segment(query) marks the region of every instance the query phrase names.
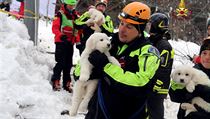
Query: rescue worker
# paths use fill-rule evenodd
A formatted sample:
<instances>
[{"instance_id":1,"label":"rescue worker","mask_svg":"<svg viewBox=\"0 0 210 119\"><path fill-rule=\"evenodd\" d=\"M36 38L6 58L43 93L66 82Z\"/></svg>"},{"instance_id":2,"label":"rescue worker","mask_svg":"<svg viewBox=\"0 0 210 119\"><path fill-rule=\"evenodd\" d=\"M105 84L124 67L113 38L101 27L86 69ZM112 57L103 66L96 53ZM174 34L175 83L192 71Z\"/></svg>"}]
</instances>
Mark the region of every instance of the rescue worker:
<instances>
[{"instance_id":1,"label":"rescue worker","mask_svg":"<svg viewBox=\"0 0 210 119\"><path fill-rule=\"evenodd\" d=\"M53 69L53 74L51 79L53 90L58 91L61 89L61 80L60 82L61 75L61 71L63 74L63 89L67 91L72 92L71 86L71 82L70 71L72 67L73 54L74 50L73 45L78 42L79 42L79 37L77 29L75 29L74 19L78 18L78 14L75 10L74 8L76 4L77 1L75 0L64 0L64 5L63 3L60 10L57 14L56 17L53 22L52 31L55 35L55 43L56 47L55 52L55 61L57 62L54 68Z\"/></svg>"},{"instance_id":2,"label":"rescue worker","mask_svg":"<svg viewBox=\"0 0 210 119\"><path fill-rule=\"evenodd\" d=\"M105 23L104 23L100 26L94 26L95 29L91 29L94 27L90 27L95 24L86 24L86 22L89 18L90 20L90 16L88 12L86 12L79 17L81 18L78 18L75 22L77 25L78 26L82 29L83 33L82 32L81 37L80 44L77 44L77 48L79 49L80 54L81 54L85 47L86 42L90 35L92 35L95 31L96 30L103 33L107 34L109 37L113 33L114 29L113 23L111 17L105 13L105 11L107 7L107 1L105 0L97 0L95 6L96 9L102 12L105 17ZM97 25L96 23L95 25Z\"/></svg>"},{"instance_id":3,"label":"rescue worker","mask_svg":"<svg viewBox=\"0 0 210 119\"><path fill-rule=\"evenodd\" d=\"M153 92L149 99L147 104L149 115L149 119L164 119L164 100L167 96L169 90L170 80L170 76L172 68L174 56L174 50L168 41L170 38L169 29L168 31L169 22L168 18L165 14L159 13L154 13L151 17L148 24L150 28L149 34L150 34L149 40L150 40L153 45L154 46L159 50L160 54L160 58L161 62L159 67L154 77L157 80L153 88Z\"/></svg>"},{"instance_id":4,"label":"rescue worker","mask_svg":"<svg viewBox=\"0 0 210 119\"><path fill-rule=\"evenodd\" d=\"M92 52L89 57L90 62L97 70L102 72L102 75L97 78L100 78L97 90L92 98L89 103L88 112L85 119L144 119L147 117L146 108L146 101L150 92L152 91L153 77L155 73L159 66L160 61L159 54L158 50L150 44L148 40L145 39L143 32L148 21L150 17L150 9L147 5L140 2L131 2L123 8L122 12L118 16L120 20L119 31L113 35L112 40L112 48L110 51L111 55L118 59L122 67L109 63L106 55L97 50Z\"/></svg>"},{"instance_id":5,"label":"rescue worker","mask_svg":"<svg viewBox=\"0 0 210 119\"><path fill-rule=\"evenodd\" d=\"M188 92L185 87L182 86L174 82L172 82L172 84L170 88L169 93L171 100L178 103L187 103L187 102L191 103L191 100L195 97L200 97L209 103L210 101L210 87L198 84L200 85L195 86L195 90L191 93ZM199 55L201 59L200 58L200 62L194 65L194 68L198 69L202 71L207 74L208 77L210 77L210 37L209 37L205 40L204 40L201 46ZM195 107L197 111L196 112L192 112L190 113L186 116L186 111L180 108L179 109L177 116L178 119L210 119L210 112L205 111L205 110L198 106L199 105L194 104Z\"/></svg>"}]
</instances>

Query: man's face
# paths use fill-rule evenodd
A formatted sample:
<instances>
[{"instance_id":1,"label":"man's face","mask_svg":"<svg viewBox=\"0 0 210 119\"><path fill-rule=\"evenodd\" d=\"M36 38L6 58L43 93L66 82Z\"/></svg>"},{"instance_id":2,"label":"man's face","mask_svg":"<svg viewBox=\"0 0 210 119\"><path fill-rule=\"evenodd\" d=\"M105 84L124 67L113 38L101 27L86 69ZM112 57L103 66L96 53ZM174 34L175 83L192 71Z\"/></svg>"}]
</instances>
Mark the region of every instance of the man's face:
<instances>
[{"instance_id":1,"label":"man's face","mask_svg":"<svg viewBox=\"0 0 210 119\"><path fill-rule=\"evenodd\" d=\"M209 69L210 69L210 50L205 50L201 52L201 64L202 64L204 68Z\"/></svg>"},{"instance_id":2,"label":"man's face","mask_svg":"<svg viewBox=\"0 0 210 119\"><path fill-rule=\"evenodd\" d=\"M139 34L138 30L135 28L135 26L122 20L121 21L119 27L119 35L118 33L120 41L124 43L128 43L134 40Z\"/></svg>"},{"instance_id":3,"label":"man's face","mask_svg":"<svg viewBox=\"0 0 210 119\"><path fill-rule=\"evenodd\" d=\"M100 4L96 6L96 9L102 12L103 14L106 9L106 6L102 4Z\"/></svg>"}]
</instances>

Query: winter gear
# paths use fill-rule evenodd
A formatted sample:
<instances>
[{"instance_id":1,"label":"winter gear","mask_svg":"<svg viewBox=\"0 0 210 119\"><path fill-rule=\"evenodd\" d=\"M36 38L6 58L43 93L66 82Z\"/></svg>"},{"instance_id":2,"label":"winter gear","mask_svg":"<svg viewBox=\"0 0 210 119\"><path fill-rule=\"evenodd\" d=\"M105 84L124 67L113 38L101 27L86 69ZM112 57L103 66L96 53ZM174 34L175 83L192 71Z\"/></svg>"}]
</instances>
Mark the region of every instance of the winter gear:
<instances>
[{"instance_id":1,"label":"winter gear","mask_svg":"<svg viewBox=\"0 0 210 119\"><path fill-rule=\"evenodd\" d=\"M103 70L104 66L109 63L109 61L106 55L105 54L100 52L101 51L96 50L94 51L90 54L88 59L89 61L94 67L95 68L98 70Z\"/></svg>"},{"instance_id":2,"label":"winter gear","mask_svg":"<svg viewBox=\"0 0 210 119\"><path fill-rule=\"evenodd\" d=\"M112 41L111 55L118 59L122 65L121 67L114 65L110 63L106 64L103 71L103 76L101 82L101 95L103 95L103 100L107 110L107 115L109 115L111 119L128 119L132 116L134 116L133 119L143 119L147 117L145 104L148 94L152 89L151 85L153 81L151 79L154 75L159 65L158 51L152 46L149 43L144 37L138 37L128 44L124 44L119 40L118 33L113 35L111 42ZM99 105L98 95L96 92L93 97L89 103L88 113L85 119L106 119L102 109Z\"/></svg>"},{"instance_id":3,"label":"winter gear","mask_svg":"<svg viewBox=\"0 0 210 119\"><path fill-rule=\"evenodd\" d=\"M62 35L61 37L61 41L65 42L63 43L68 43L67 38L69 38L65 35Z\"/></svg>"},{"instance_id":4,"label":"winter gear","mask_svg":"<svg viewBox=\"0 0 210 119\"><path fill-rule=\"evenodd\" d=\"M106 7L107 7L107 2L108 4L107 0L97 0L95 5L97 8L97 6L102 4L103 5Z\"/></svg>"},{"instance_id":5,"label":"winter gear","mask_svg":"<svg viewBox=\"0 0 210 119\"><path fill-rule=\"evenodd\" d=\"M76 2L78 1L74 0L64 0L64 3L70 5L76 5Z\"/></svg>"},{"instance_id":6,"label":"winter gear","mask_svg":"<svg viewBox=\"0 0 210 119\"><path fill-rule=\"evenodd\" d=\"M81 35L81 41L80 39L81 44L80 46L76 46L79 48L80 54L82 53L85 47L86 42L87 40L90 36L91 35L95 32L91 27L92 26L88 26L86 23L87 20L90 19L90 16L88 12L85 12L85 13L81 15L78 19L75 20L75 23L79 29L82 29L83 31ZM113 22L112 21L111 17L107 15L104 13L103 13L105 17L105 23L101 25L103 26L98 27L101 29L101 33L105 33L106 35L111 36L114 30Z\"/></svg>"},{"instance_id":7,"label":"winter gear","mask_svg":"<svg viewBox=\"0 0 210 119\"><path fill-rule=\"evenodd\" d=\"M164 102L163 104L165 97L166 96L154 93L151 95L150 96L147 101L147 108L149 116L149 118L147 119L164 119Z\"/></svg>"},{"instance_id":8,"label":"winter gear","mask_svg":"<svg viewBox=\"0 0 210 119\"><path fill-rule=\"evenodd\" d=\"M201 70L205 73L206 73L209 78L210 76L210 69L207 69L203 67L201 63L197 63L199 64L195 64L194 68Z\"/></svg>"},{"instance_id":9,"label":"winter gear","mask_svg":"<svg viewBox=\"0 0 210 119\"><path fill-rule=\"evenodd\" d=\"M58 78L57 80L53 80L52 83L52 87L54 91L60 91L61 88L60 81Z\"/></svg>"},{"instance_id":10,"label":"winter gear","mask_svg":"<svg viewBox=\"0 0 210 119\"><path fill-rule=\"evenodd\" d=\"M163 102L166 97L168 93L168 89L170 84L170 76L172 69L173 62L174 56L174 50L168 41L170 34L168 34L165 36L166 34L162 34L158 31L155 31L150 35L149 39L153 45L154 46L159 50L160 54L160 58L161 62L159 67L154 77L153 77L155 80L153 88L153 93L149 98L147 103L149 115L149 119L163 119L164 117L164 111ZM152 15L151 20L152 18L154 22L151 22L151 29L156 29L156 23L154 19L157 19L154 17L160 18L159 15ZM157 12L156 14L158 14Z\"/></svg>"},{"instance_id":11,"label":"winter gear","mask_svg":"<svg viewBox=\"0 0 210 119\"><path fill-rule=\"evenodd\" d=\"M143 32L150 17L150 13L151 11L149 7L147 5L140 2L133 2L125 6L123 10L118 16L119 19L122 20L123 20L129 23L133 24L138 31L143 34Z\"/></svg>"},{"instance_id":12,"label":"winter gear","mask_svg":"<svg viewBox=\"0 0 210 119\"><path fill-rule=\"evenodd\" d=\"M64 42L61 40L61 36L64 35L65 35L69 38L66 39L73 44L79 42L80 42L80 37L78 33L78 31L75 27L74 20L78 17L78 13L74 10L73 10L74 12L70 14L64 7L65 6L62 6L60 11L57 14L54 20L53 21L52 31L55 35L55 43L60 42Z\"/></svg>"},{"instance_id":13,"label":"winter gear","mask_svg":"<svg viewBox=\"0 0 210 119\"><path fill-rule=\"evenodd\" d=\"M72 92L71 80L67 81L63 81L63 89L69 92L69 93L73 93Z\"/></svg>"},{"instance_id":14,"label":"winter gear","mask_svg":"<svg viewBox=\"0 0 210 119\"><path fill-rule=\"evenodd\" d=\"M200 51L199 55L201 55L202 51L206 50L210 50L210 39L207 39L203 41L201 47L200 46Z\"/></svg>"},{"instance_id":15,"label":"winter gear","mask_svg":"<svg viewBox=\"0 0 210 119\"><path fill-rule=\"evenodd\" d=\"M155 14L151 15L151 17L149 21L151 24L150 33L155 33L164 34L167 30L168 32L168 28L169 22L168 18L165 14L159 13L153 13Z\"/></svg>"},{"instance_id":16,"label":"winter gear","mask_svg":"<svg viewBox=\"0 0 210 119\"><path fill-rule=\"evenodd\" d=\"M60 79L61 75L61 72L63 72L63 82L71 81L70 75L70 71L72 67L73 53L74 52L73 45L69 43L70 44L66 44L62 42L58 42L57 44L56 42L55 58L56 63L57 62L54 68L53 69L53 74L52 81L58 79Z\"/></svg>"},{"instance_id":17,"label":"winter gear","mask_svg":"<svg viewBox=\"0 0 210 119\"><path fill-rule=\"evenodd\" d=\"M196 89L192 92L194 93L187 93L189 92L183 93L183 90L181 93L181 90L179 90L181 94L182 93L185 94L186 97L187 95L186 100L187 98L189 99L184 101L182 100L179 101L184 102L188 102L190 103L192 99L192 98L196 97L200 97L204 99L205 101L210 102L210 95L208 95L210 92L210 87L201 85L198 85L194 88ZM205 119L209 119L210 113L208 112L207 112L197 105L194 105L197 110L196 112L192 112L188 115L185 118L185 110L184 110L180 108L179 109L177 117L178 115L178 119L196 119L200 118ZM175 99L176 103L178 101L176 100L178 99L173 98L172 102ZM184 95L178 95L181 96L182 96ZM176 93L171 93L174 94ZM180 97L175 97L178 98ZM184 91L186 91L185 89ZM175 95L177 96L179 96L177 95Z\"/></svg>"},{"instance_id":18,"label":"winter gear","mask_svg":"<svg viewBox=\"0 0 210 119\"><path fill-rule=\"evenodd\" d=\"M120 20L124 20L129 23L134 24L146 24L148 21L150 17L150 13L151 13L150 9L147 5L140 2L132 2L125 6L122 12L123 13L120 13L118 17Z\"/></svg>"}]
</instances>

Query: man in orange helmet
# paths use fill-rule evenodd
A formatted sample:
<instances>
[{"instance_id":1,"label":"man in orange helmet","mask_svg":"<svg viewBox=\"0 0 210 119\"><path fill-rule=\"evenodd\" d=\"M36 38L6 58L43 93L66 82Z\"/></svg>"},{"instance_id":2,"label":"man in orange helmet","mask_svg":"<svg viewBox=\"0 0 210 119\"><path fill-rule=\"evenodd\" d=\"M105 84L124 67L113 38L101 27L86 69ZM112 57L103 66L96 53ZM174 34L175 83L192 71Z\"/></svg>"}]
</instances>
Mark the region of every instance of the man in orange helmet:
<instances>
[{"instance_id":1,"label":"man in orange helmet","mask_svg":"<svg viewBox=\"0 0 210 119\"><path fill-rule=\"evenodd\" d=\"M148 21L150 17L150 9L147 5L140 2L132 2L124 7L124 8L118 17L120 18L119 32L114 34L112 38L112 48L110 51L111 55L118 59L121 65L122 66L118 66L110 63L106 55L97 50L91 53L89 57L90 62L97 70L102 72L99 82L98 88L91 100L88 107L88 112L85 119L146 119L147 115L146 110L146 101L148 96L152 90L153 78L154 75L159 66L160 61L159 56L158 50L151 45L148 40L144 37L143 32Z\"/></svg>"}]
</instances>

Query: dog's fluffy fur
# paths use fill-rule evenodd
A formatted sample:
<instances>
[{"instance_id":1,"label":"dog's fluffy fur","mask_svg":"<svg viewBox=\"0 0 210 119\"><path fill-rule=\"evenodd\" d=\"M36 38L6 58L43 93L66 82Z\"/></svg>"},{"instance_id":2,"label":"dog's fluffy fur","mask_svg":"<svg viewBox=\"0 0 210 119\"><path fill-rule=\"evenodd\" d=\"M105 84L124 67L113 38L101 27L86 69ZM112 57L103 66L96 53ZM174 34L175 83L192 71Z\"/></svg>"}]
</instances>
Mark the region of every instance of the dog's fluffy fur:
<instances>
[{"instance_id":1,"label":"dog's fluffy fur","mask_svg":"<svg viewBox=\"0 0 210 119\"><path fill-rule=\"evenodd\" d=\"M181 85L185 86L186 90L191 93L195 90L195 86L199 84L209 86L210 88L210 80L206 74L200 70L194 68L190 66L186 66L185 65L178 67L172 72L171 76L172 80ZM182 109L186 110L186 117L190 112L194 112L197 111L195 107L194 108L194 104L196 104L203 109L208 112L210 112L210 103L205 101L205 100L200 97L194 97L191 103L182 103L181 106Z\"/></svg>"},{"instance_id":2,"label":"dog's fluffy fur","mask_svg":"<svg viewBox=\"0 0 210 119\"><path fill-rule=\"evenodd\" d=\"M106 34L102 33L95 33L91 35L87 41L86 44L85 50L82 52L80 60L81 69L80 70L80 75L79 80L76 81L74 86L73 91L72 104L70 112L70 116L74 116L76 115L78 110L78 108L81 113L87 112L87 106L89 102L89 101L93 94L96 88L98 83L98 79L94 79L88 80L90 77L90 75L92 72L93 65L88 61L89 54L93 51L96 50L98 50L106 55L111 63L115 64L119 66L120 66L119 62L113 57L109 55L109 50L111 47L111 43L108 36Z\"/></svg>"},{"instance_id":3,"label":"dog's fluffy fur","mask_svg":"<svg viewBox=\"0 0 210 119\"><path fill-rule=\"evenodd\" d=\"M101 26L104 22L105 24L105 18L102 12L101 12L94 8L90 8L88 11L88 12L90 15L90 20L89 18L86 22L86 24L91 23L98 23L98 26Z\"/></svg>"}]
</instances>

